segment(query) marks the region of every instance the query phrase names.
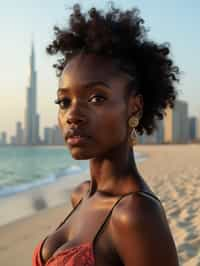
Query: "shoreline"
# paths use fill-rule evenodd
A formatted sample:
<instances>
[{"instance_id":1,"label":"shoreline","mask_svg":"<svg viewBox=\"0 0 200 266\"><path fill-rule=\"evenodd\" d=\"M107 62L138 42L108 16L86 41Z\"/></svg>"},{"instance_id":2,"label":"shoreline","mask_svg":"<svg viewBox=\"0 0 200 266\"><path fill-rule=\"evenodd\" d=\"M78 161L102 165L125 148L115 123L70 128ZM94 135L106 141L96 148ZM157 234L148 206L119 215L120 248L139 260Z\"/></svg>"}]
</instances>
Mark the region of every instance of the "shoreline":
<instances>
[{"instance_id":1,"label":"shoreline","mask_svg":"<svg viewBox=\"0 0 200 266\"><path fill-rule=\"evenodd\" d=\"M23 191L7 197L2 197L0 200L0 228L7 225L11 223L11 224L24 218L27 218L31 216L36 214L40 211L51 208L61 205L66 202L73 187L68 187L65 185L69 182L68 179L74 178L74 186L78 185L81 182L87 179L88 171L82 171L82 173L75 174L68 176L59 177L55 182L42 185L38 187L34 187L26 191Z\"/></svg>"},{"instance_id":2,"label":"shoreline","mask_svg":"<svg viewBox=\"0 0 200 266\"><path fill-rule=\"evenodd\" d=\"M6 225L21 219L22 218L30 216L37 213L40 210L57 206L65 202L73 188L77 185L86 180L90 178L89 168L83 170L83 169L79 172L57 177L55 181L46 183L41 182L40 185L29 187L26 190L3 196L0 197L0 226ZM143 162L146 158L145 154L141 153L137 153L137 163Z\"/></svg>"},{"instance_id":3,"label":"shoreline","mask_svg":"<svg viewBox=\"0 0 200 266\"><path fill-rule=\"evenodd\" d=\"M180 265L187 266L195 266L200 265L200 215L199 211L200 207L200 163L199 165L200 152L199 145L193 144L188 145L139 145L134 147L134 151L148 155L148 159L137 165L139 171L151 188L160 199L165 209L173 237L175 241L179 257ZM31 265L32 254L35 247L40 241L54 230L66 216L72 207L69 198L69 191L66 191L63 195L59 194L62 198L64 194L64 202L56 206L41 210L30 216L0 227L1 242L0 245L0 265L9 266L24 266ZM56 188L52 188L50 194L48 195L49 199L54 198ZM10 260L12 255L12 263Z\"/></svg>"}]
</instances>

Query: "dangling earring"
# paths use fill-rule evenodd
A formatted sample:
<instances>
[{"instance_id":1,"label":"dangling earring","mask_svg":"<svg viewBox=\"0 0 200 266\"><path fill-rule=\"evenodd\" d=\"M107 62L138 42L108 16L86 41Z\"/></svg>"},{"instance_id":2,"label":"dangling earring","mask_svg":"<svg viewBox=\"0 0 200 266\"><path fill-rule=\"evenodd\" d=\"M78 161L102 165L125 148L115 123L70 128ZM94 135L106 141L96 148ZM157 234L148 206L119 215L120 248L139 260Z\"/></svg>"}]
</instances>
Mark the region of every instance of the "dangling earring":
<instances>
[{"instance_id":1,"label":"dangling earring","mask_svg":"<svg viewBox=\"0 0 200 266\"><path fill-rule=\"evenodd\" d=\"M129 140L129 144L131 147L137 143L136 138L137 138L137 134L135 128L138 126L139 122L139 118L137 116L133 116L129 119L128 123L130 128L132 128L131 135L130 133Z\"/></svg>"}]
</instances>

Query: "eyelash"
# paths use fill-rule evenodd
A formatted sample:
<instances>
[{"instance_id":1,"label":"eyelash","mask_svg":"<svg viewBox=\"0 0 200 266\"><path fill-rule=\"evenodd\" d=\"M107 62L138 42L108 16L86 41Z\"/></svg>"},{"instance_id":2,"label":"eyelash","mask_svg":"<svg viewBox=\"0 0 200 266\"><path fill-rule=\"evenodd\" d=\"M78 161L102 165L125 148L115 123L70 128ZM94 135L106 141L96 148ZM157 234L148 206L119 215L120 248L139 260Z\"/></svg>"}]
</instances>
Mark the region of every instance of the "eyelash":
<instances>
[{"instance_id":1,"label":"eyelash","mask_svg":"<svg viewBox=\"0 0 200 266\"><path fill-rule=\"evenodd\" d=\"M66 106L66 102L68 107L70 100L70 99L66 97L67 98L60 99L56 99L54 102L54 103L59 105L61 109L63 109L68 108ZM105 101L106 98L100 95L96 95L90 98L92 99L97 97L102 99L102 97ZM63 102L65 106L63 108L61 105ZM101 102L102 101L98 102L94 102L97 104Z\"/></svg>"},{"instance_id":2,"label":"eyelash","mask_svg":"<svg viewBox=\"0 0 200 266\"><path fill-rule=\"evenodd\" d=\"M57 103L59 105L61 109L65 109L62 107L61 108L61 103L64 103L66 106L66 102L69 102L69 99L67 98L63 98L65 99L57 99L54 101L56 105Z\"/></svg>"}]
</instances>

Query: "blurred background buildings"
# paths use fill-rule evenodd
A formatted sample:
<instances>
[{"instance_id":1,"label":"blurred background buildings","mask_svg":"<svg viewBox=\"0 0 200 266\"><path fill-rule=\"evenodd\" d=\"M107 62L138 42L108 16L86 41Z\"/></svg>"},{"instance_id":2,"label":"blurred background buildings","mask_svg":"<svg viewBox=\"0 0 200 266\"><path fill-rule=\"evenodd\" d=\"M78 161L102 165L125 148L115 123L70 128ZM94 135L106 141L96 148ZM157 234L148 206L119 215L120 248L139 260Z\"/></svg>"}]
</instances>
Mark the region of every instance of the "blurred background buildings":
<instances>
[{"instance_id":1,"label":"blurred background buildings","mask_svg":"<svg viewBox=\"0 0 200 266\"><path fill-rule=\"evenodd\" d=\"M188 104L184 101L176 100L174 108L172 109L168 107L165 111L166 115L165 115L163 120L157 120L157 129L152 135L148 136L145 134L138 137L139 139L138 143L145 144L162 144L177 143L175 144L198 142L200 143L200 118L194 117L189 117L188 112Z\"/></svg>"}]
</instances>

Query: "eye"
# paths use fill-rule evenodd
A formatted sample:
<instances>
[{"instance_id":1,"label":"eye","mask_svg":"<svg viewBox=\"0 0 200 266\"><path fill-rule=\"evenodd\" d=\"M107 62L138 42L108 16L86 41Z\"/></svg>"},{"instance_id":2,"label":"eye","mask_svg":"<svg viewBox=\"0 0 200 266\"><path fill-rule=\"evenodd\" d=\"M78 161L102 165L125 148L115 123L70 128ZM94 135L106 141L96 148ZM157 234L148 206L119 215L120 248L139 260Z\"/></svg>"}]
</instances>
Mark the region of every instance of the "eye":
<instances>
[{"instance_id":1,"label":"eye","mask_svg":"<svg viewBox=\"0 0 200 266\"><path fill-rule=\"evenodd\" d=\"M61 109L65 109L69 106L70 102L70 99L69 98L65 98L63 99L57 99L54 101L56 105L57 104L58 104L60 108Z\"/></svg>"},{"instance_id":2,"label":"eye","mask_svg":"<svg viewBox=\"0 0 200 266\"><path fill-rule=\"evenodd\" d=\"M104 101L106 98L100 95L96 95L92 97L91 96L90 101L91 101L95 103L99 103ZM95 99L94 101L92 100Z\"/></svg>"}]
</instances>

